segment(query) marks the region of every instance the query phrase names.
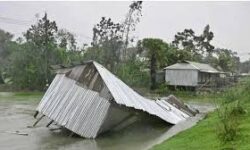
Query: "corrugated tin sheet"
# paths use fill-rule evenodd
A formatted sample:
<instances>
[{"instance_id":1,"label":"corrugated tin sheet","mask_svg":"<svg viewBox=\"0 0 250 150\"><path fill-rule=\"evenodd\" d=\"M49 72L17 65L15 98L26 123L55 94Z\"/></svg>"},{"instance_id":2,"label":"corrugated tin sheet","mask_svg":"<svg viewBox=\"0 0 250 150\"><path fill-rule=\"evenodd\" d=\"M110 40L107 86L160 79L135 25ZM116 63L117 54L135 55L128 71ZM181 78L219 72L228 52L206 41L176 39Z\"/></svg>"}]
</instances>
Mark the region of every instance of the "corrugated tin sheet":
<instances>
[{"instance_id":1,"label":"corrugated tin sheet","mask_svg":"<svg viewBox=\"0 0 250 150\"><path fill-rule=\"evenodd\" d=\"M77 85L75 80L68 78L63 74L58 74L53 81L41 101L37 109L37 110L56 122L60 125L65 127L74 132L84 137L91 138L96 137L100 127L104 120L107 112L110 105L109 101L101 97L98 92L95 92L91 90L86 89Z\"/></svg>"},{"instance_id":2,"label":"corrugated tin sheet","mask_svg":"<svg viewBox=\"0 0 250 150\"><path fill-rule=\"evenodd\" d=\"M201 63L188 61L186 61L182 63L177 63L173 65L169 66L163 69L170 70L198 70L202 72L217 73L218 73L220 72L208 64Z\"/></svg>"},{"instance_id":3,"label":"corrugated tin sheet","mask_svg":"<svg viewBox=\"0 0 250 150\"><path fill-rule=\"evenodd\" d=\"M195 66L188 64L190 63L178 63L171 65L163 69L170 70L198 70L198 68L194 67Z\"/></svg>"},{"instance_id":4,"label":"corrugated tin sheet","mask_svg":"<svg viewBox=\"0 0 250 150\"><path fill-rule=\"evenodd\" d=\"M218 73L220 72L208 64L201 63L195 62L187 61L188 63L194 66L199 69L199 71L203 72Z\"/></svg>"},{"instance_id":5,"label":"corrugated tin sheet","mask_svg":"<svg viewBox=\"0 0 250 150\"><path fill-rule=\"evenodd\" d=\"M185 120L185 117L178 114L182 112L175 109L171 109L167 110L161 107L157 102L143 97L137 93L114 75L101 65L95 62L94 63L103 80L114 98L115 102L122 105L144 111L152 115L158 116L160 118L172 124L176 124L181 121Z\"/></svg>"},{"instance_id":6,"label":"corrugated tin sheet","mask_svg":"<svg viewBox=\"0 0 250 150\"><path fill-rule=\"evenodd\" d=\"M199 111L195 110L194 109L189 107L188 105L184 104L185 103L181 101L173 95L169 95L168 97L163 97L159 100L161 101L165 101L169 103L173 106L177 108L179 110L180 110L185 113L185 115L191 116L195 116L198 112Z\"/></svg>"},{"instance_id":7,"label":"corrugated tin sheet","mask_svg":"<svg viewBox=\"0 0 250 150\"><path fill-rule=\"evenodd\" d=\"M66 71L61 71L55 78L46 92L39 105L37 110L56 122L58 124L84 137L91 138L95 138L97 135L106 118L111 105L114 102L132 109L137 109L160 118L171 124L175 124L186 119L189 116L166 101L154 101L143 97L137 93L105 68L101 65L95 62L91 62L81 66L77 66Z\"/></svg>"}]
</instances>

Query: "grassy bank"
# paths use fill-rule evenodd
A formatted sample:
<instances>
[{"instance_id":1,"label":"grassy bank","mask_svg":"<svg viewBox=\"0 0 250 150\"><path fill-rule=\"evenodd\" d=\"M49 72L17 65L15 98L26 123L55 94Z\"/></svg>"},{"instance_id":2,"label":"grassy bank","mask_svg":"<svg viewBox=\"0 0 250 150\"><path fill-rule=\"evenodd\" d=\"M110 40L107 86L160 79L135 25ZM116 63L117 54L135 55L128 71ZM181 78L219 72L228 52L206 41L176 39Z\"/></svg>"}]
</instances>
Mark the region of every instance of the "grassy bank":
<instances>
[{"instance_id":1,"label":"grassy bank","mask_svg":"<svg viewBox=\"0 0 250 150\"><path fill-rule=\"evenodd\" d=\"M207 115L207 117L192 128L182 132L168 140L152 148L152 150L201 150L199 149L205 150L209 150L213 149L217 150L228 149L235 149L246 150L250 149L250 119L249 115L250 109L250 81L246 82L242 82L231 89L227 91L222 95L218 97L215 97L215 101L222 107L217 111L213 112ZM240 120L238 124L239 124L237 128L237 133L234 140L223 142L221 140L218 136L218 131L219 133L218 127L221 123L218 113L226 108L221 104L226 102L228 106L233 106L236 102L240 102L243 108L245 113L239 116Z\"/></svg>"}]
</instances>

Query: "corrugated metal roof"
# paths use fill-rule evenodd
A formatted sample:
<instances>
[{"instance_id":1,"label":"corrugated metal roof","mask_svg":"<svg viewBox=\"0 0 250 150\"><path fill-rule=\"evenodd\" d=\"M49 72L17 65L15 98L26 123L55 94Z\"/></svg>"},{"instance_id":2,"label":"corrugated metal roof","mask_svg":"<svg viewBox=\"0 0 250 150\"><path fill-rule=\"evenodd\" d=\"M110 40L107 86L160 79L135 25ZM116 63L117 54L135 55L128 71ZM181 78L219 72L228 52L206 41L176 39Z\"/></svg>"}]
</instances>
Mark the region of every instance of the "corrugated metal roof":
<instances>
[{"instance_id":1,"label":"corrugated metal roof","mask_svg":"<svg viewBox=\"0 0 250 150\"><path fill-rule=\"evenodd\" d=\"M170 69L173 70L171 69L178 70L197 70L197 68L192 65L188 63L178 63L171 65L163 69Z\"/></svg>"},{"instance_id":2,"label":"corrugated metal roof","mask_svg":"<svg viewBox=\"0 0 250 150\"><path fill-rule=\"evenodd\" d=\"M117 103L123 105L147 112L148 113L157 116L166 121L172 124L175 124L183 120L187 117L183 117L184 113L179 110L173 109L165 110L167 109L162 108L161 103L145 98L126 85L124 82L119 79L105 68L99 64L95 62L94 63L103 80Z\"/></svg>"},{"instance_id":3,"label":"corrugated metal roof","mask_svg":"<svg viewBox=\"0 0 250 150\"><path fill-rule=\"evenodd\" d=\"M201 63L188 61L186 62L191 63L189 64L193 65L199 69L200 71L204 72L219 73L219 71L208 64Z\"/></svg>"},{"instance_id":4,"label":"corrugated metal roof","mask_svg":"<svg viewBox=\"0 0 250 150\"><path fill-rule=\"evenodd\" d=\"M186 61L182 63L177 63L173 65L169 66L163 69L168 69L183 70L198 70L202 72L218 73L220 72L208 64L201 63L189 61Z\"/></svg>"},{"instance_id":5,"label":"corrugated metal roof","mask_svg":"<svg viewBox=\"0 0 250 150\"><path fill-rule=\"evenodd\" d=\"M112 100L116 103L130 108L139 110L158 117L169 123L174 124L184 120L189 116L166 101L159 100L155 101L145 98L137 93L100 64L93 62L81 66L77 66L68 71L58 73L43 97L37 109L39 111L60 125L84 137L91 138L95 138L97 135L108 113Z\"/></svg>"}]
</instances>

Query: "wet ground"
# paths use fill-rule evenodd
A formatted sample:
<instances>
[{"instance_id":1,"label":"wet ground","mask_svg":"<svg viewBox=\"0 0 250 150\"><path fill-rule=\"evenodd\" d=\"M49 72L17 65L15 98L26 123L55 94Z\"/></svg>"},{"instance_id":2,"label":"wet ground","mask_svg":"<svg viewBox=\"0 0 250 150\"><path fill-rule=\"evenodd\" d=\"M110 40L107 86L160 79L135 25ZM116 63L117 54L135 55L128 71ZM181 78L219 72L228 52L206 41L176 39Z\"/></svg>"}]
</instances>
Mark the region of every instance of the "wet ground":
<instances>
[{"instance_id":1,"label":"wet ground","mask_svg":"<svg viewBox=\"0 0 250 150\"><path fill-rule=\"evenodd\" d=\"M46 128L46 124L50 121L45 118L34 128L29 128L26 126L30 126L36 121L33 117L34 111L41 97L28 96L22 97L15 96L11 93L0 93L0 150L44 150L42 149L50 150L121 150L144 150L149 148L156 144L158 144L179 132L192 126L203 117L202 113L193 118L174 126L170 126L162 122L153 122L147 123L144 121L139 121L124 129L119 131L106 133L100 136L96 139L84 139L76 136L70 137L70 132L63 130L56 130L52 131L49 129L57 127L52 125L50 128ZM204 105L192 103L193 106L206 112L214 108L208 104ZM16 134L17 130L21 134L25 134L23 135Z\"/></svg>"}]
</instances>

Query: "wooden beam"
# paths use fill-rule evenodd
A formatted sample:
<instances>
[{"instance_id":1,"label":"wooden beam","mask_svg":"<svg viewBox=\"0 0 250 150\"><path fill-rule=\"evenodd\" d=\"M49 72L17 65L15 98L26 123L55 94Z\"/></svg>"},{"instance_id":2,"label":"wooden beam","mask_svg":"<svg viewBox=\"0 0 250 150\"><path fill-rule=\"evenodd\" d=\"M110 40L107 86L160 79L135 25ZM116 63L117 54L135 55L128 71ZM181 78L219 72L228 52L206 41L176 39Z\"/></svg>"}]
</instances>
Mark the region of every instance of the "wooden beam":
<instances>
[{"instance_id":1,"label":"wooden beam","mask_svg":"<svg viewBox=\"0 0 250 150\"><path fill-rule=\"evenodd\" d=\"M42 115L41 117L37 119L37 120L33 125L34 128L37 124L45 115Z\"/></svg>"},{"instance_id":2,"label":"wooden beam","mask_svg":"<svg viewBox=\"0 0 250 150\"><path fill-rule=\"evenodd\" d=\"M53 120L52 120L45 126L48 127L53 123Z\"/></svg>"},{"instance_id":3,"label":"wooden beam","mask_svg":"<svg viewBox=\"0 0 250 150\"><path fill-rule=\"evenodd\" d=\"M36 118L39 113L40 112L36 111L33 117Z\"/></svg>"}]
</instances>

